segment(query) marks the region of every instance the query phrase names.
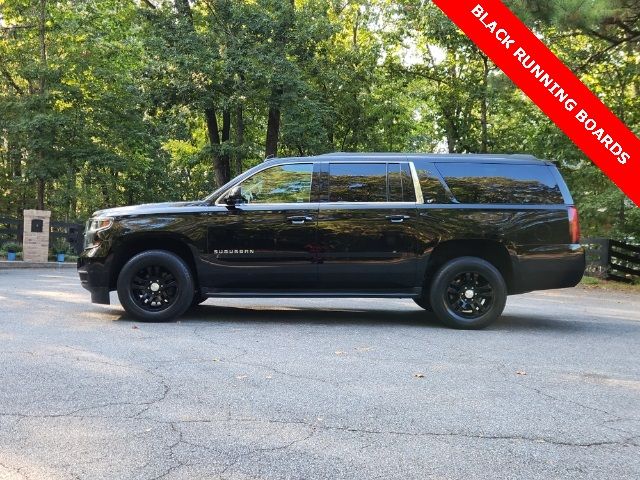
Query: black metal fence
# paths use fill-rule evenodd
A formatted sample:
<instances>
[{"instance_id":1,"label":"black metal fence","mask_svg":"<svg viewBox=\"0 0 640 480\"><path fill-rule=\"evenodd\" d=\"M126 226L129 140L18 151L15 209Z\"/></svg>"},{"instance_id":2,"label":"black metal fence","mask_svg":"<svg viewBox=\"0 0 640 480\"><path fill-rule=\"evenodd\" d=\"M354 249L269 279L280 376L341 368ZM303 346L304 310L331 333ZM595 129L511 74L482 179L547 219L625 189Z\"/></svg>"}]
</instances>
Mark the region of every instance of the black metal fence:
<instances>
[{"instance_id":1,"label":"black metal fence","mask_svg":"<svg viewBox=\"0 0 640 480\"><path fill-rule=\"evenodd\" d=\"M56 239L63 239L68 242L73 252L77 254L81 253L83 249L83 242L84 226L80 224L52 221L50 223L50 232L49 237L50 245L55 245Z\"/></svg>"},{"instance_id":2,"label":"black metal fence","mask_svg":"<svg viewBox=\"0 0 640 480\"><path fill-rule=\"evenodd\" d=\"M77 223L50 221L49 243L52 247L58 239L64 239L69 243L71 250L77 254L81 253L83 248L83 243L84 225ZM18 218L4 217L0 216L0 245L8 241L16 241L22 244L23 238L23 218Z\"/></svg>"},{"instance_id":3,"label":"black metal fence","mask_svg":"<svg viewBox=\"0 0 640 480\"><path fill-rule=\"evenodd\" d=\"M586 249L587 253L587 275L629 283L640 280L640 246L606 238L585 238L582 242Z\"/></svg>"}]
</instances>

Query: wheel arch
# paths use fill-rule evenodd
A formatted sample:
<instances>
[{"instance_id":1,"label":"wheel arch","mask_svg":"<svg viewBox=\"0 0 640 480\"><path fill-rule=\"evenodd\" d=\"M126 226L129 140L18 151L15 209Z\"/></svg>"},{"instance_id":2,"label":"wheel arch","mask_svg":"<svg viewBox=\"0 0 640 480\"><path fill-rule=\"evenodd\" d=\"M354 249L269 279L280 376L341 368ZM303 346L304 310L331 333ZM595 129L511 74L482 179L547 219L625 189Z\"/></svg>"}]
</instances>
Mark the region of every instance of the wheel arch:
<instances>
[{"instance_id":1,"label":"wheel arch","mask_svg":"<svg viewBox=\"0 0 640 480\"><path fill-rule=\"evenodd\" d=\"M477 239L465 239L463 240L451 240L439 243L431 252L428 260L424 274L424 283L423 288L425 292L429 291L431 280L439 269L449 261L459 257L469 256L481 258L494 266L501 274L507 286L508 294L515 291L514 269L512 256L505 244L497 240Z\"/></svg>"},{"instance_id":2,"label":"wheel arch","mask_svg":"<svg viewBox=\"0 0 640 480\"><path fill-rule=\"evenodd\" d=\"M113 250L113 261L110 273L109 285L109 289L112 290L116 288L118 276L126 263L134 256L142 252L150 250L162 250L170 252L181 258L188 266L193 276L196 288L199 288L198 273L196 262L196 257L193 249L186 240L177 235L169 232L164 233L156 232L151 233L142 233L124 237L116 246Z\"/></svg>"}]
</instances>

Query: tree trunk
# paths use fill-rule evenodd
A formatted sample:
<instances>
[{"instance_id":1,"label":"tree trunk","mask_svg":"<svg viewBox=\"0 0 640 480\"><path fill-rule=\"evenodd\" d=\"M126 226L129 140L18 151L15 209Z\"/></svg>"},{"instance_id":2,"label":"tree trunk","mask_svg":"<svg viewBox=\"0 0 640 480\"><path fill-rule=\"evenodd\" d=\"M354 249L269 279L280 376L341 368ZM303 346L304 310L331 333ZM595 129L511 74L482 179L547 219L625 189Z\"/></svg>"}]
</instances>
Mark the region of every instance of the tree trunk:
<instances>
[{"instance_id":1,"label":"tree trunk","mask_svg":"<svg viewBox=\"0 0 640 480\"><path fill-rule=\"evenodd\" d=\"M46 42L46 0L40 0L39 5L39 22L38 26L39 34L40 59L42 71L39 80L39 93L43 112L45 108L46 76L47 59ZM37 176L37 208L44 211L45 180L42 176ZM45 154L40 146L37 156L41 169L45 162Z\"/></svg>"},{"instance_id":2,"label":"tree trunk","mask_svg":"<svg viewBox=\"0 0 640 480\"><path fill-rule=\"evenodd\" d=\"M213 107L205 110L205 116L210 144L213 152L213 168L215 176L215 187L219 187L226 183L230 180L230 168L229 153L222 153L222 146L223 142L228 142L230 137L230 132L231 116L229 110L224 110L223 115L222 138L220 135L216 111Z\"/></svg>"},{"instance_id":3,"label":"tree trunk","mask_svg":"<svg viewBox=\"0 0 640 480\"><path fill-rule=\"evenodd\" d=\"M483 80L482 87L481 110L481 153L488 153L488 82L489 68L488 57L481 54L483 62Z\"/></svg>"},{"instance_id":4,"label":"tree trunk","mask_svg":"<svg viewBox=\"0 0 640 480\"><path fill-rule=\"evenodd\" d=\"M230 155L227 148L230 140L231 120L231 114L228 108L223 111L222 140L223 151L219 155L217 161L217 174L219 185L223 185L229 181L231 176L230 159Z\"/></svg>"},{"instance_id":5,"label":"tree trunk","mask_svg":"<svg viewBox=\"0 0 640 480\"><path fill-rule=\"evenodd\" d=\"M281 102L284 91L282 86L274 85L271 90L270 103L269 108L265 147L265 158L277 157L278 152L278 144L281 120ZM290 0L291 14L286 18L286 22L282 24L274 43L279 48L283 55L286 55L286 32L293 23L295 18L295 0Z\"/></svg>"},{"instance_id":6,"label":"tree trunk","mask_svg":"<svg viewBox=\"0 0 640 480\"><path fill-rule=\"evenodd\" d=\"M44 210L45 206L44 204L45 192L45 180L42 178L38 177L36 183L37 181L37 205L36 209L39 210Z\"/></svg>"},{"instance_id":7,"label":"tree trunk","mask_svg":"<svg viewBox=\"0 0 640 480\"><path fill-rule=\"evenodd\" d=\"M215 178L216 188L228 182L230 178L230 169L229 154L225 153L223 154L221 150L222 143L229 140L231 118L228 110L223 111L223 123L222 140L219 133L216 110L213 107L205 109L205 117L213 160L213 167ZM186 21L191 33L195 33L191 8L188 0L174 0L174 6L179 16Z\"/></svg>"},{"instance_id":8,"label":"tree trunk","mask_svg":"<svg viewBox=\"0 0 640 480\"><path fill-rule=\"evenodd\" d=\"M236 119L235 123L236 135L236 142L235 165L235 174L238 175L242 173L243 169L243 151L242 149L244 145L244 119L243 110L242 106L238 106L236 112Z\"/></svg>"},{"instance_id":9,"label":"tree trunk","mask_svg":"<svg viewBox=\"0 0 640 480\"><path fill-rule=\"evenodd\" d=\"M266 142L265 157L267 158L276 157L278 149L278 141L280 126L280 121L281 113L279 107L275 106L270 106L268 114L268 119L266 137ZM278 92L274 89L274 97Z\"/></svg>"}]
</instances>

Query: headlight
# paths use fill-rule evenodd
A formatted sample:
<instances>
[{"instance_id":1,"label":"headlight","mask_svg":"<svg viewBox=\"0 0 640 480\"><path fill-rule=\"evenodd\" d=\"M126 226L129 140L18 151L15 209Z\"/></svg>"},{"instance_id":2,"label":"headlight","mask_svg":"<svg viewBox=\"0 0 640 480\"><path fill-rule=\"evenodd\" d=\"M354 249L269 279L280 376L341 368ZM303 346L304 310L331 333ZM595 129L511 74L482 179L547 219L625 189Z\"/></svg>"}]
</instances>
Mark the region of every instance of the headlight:
<instances>
[{"instance_id":1,"label":"headlight","mask_svg":"<svg viewBox=\"0 0 640 480\"><path fill-rule=\"evenodd\" d=\"M105 230L109 228L113 225L113 218L109 217L99 217L97 218L93 218L89 220L87 227L87 233L94 233Z\"/></svg>"},{"instance_id":2,"label":"headlight","mask_svg":"<svg viewBox=\"0 0 640 480\"><path fill-rule=\"evenodd\" d=\"M113 224L113 217L94 217L87 221L84 238L84 249L87 249L95 247L100 244L98 233L108 230Z\"/></svg>"}]
</instances>

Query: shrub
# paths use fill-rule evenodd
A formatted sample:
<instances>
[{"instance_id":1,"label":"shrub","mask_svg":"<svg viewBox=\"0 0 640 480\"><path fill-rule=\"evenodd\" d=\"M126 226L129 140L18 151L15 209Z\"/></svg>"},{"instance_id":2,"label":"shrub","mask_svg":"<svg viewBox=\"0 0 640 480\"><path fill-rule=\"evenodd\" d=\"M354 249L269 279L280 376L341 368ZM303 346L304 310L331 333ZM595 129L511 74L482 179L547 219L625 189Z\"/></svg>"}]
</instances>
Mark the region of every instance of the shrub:
<instances>
[{"instance_id":1,"label":"shrub","mask_svg":"<svg viewBox=\"0 0 640 480\"><path fill-rule=\"evenodd\" d=\"M22 244L18 242L10 241L3 244L3 251L13 253L17 253L22 252Z\"/></svg>"},{"instance_id":2,"label":"shrub","mask_svg":"<svg viewBox=\"0 0 640 480\"><path fill-rule=\"evenodd\" d=\"M69 243L66 239L62 238L57 238L54 242L52 248L54 255L57 254L67 254L71 251L71 247Z\"/></svg>"}]
</instances>

